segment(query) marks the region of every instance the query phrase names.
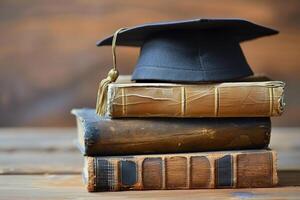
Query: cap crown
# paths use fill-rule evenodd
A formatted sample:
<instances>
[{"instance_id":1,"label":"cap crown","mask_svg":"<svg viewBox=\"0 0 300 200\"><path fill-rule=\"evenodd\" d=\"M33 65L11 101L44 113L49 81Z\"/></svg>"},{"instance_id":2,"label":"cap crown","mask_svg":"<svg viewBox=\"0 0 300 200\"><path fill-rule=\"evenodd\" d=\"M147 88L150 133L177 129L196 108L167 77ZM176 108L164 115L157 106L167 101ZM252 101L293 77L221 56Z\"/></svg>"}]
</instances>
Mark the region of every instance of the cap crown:
<instances>
[{"instance_id":1,"label":"cap crown","mask_svg":"<svg viewBox=\"0 0 300 200\"><path fill-rule=\"evenodd\" d=\"M142 46L139 58L135 69L132 76L132 80L139 81L157 81L180 82L200 82L223 81L248 76L253 74L245 58L238 42L236 39L223 33L214 33L210 31L205 32L191 33L178 32L170 34L168 33L161 33L147 40Z\"/></svg>"}]
</instances>

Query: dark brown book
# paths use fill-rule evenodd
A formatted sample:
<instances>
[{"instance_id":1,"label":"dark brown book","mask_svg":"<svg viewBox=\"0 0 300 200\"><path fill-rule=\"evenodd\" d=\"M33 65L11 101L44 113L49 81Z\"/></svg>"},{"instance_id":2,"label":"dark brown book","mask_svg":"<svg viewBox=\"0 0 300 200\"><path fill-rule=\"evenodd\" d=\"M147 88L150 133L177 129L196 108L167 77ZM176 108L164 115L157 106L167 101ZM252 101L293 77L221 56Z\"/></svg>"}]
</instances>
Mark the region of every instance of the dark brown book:
<instances>
[{"instance_id":1,"label":"dark brown book","mask_svg":"<svg viewBox=\"0 0 300 200\"><path fill-rule=\"evenodd\" d=\"M278 181L276 166L276 152L269 150L247 150L243 151L232 151L182 154L168 154L129 156L95 157L85 157L84 178L88 191L92 192L97 191L141 190L179 189L214 188L239 188L262 187L271 187L276 185Z\"/></svg>"},{"instance_id":2,"label":"dark brown book","mask_svg":"<svg viewBox=\"0 0 300 200\"><path fill-rule=\"evenodd\" d=\"M96 114L94 109L76 109L71 112L77 117L79 146L84 155L124 155L145 154L168 153L191 152L242 149L254 149L265 148L269 145L271 126L270 118L193 118L189 119L185 118L149 118L111 119L100 117Z\"/></svg>"}]
</instances>

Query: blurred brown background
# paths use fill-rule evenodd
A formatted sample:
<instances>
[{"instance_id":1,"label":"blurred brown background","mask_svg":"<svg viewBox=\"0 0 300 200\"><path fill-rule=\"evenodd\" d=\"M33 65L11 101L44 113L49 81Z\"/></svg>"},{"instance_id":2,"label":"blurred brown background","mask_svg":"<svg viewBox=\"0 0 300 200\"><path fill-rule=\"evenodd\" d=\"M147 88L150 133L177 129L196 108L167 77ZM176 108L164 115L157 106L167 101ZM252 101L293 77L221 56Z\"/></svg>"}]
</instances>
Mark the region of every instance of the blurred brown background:
<instances>
[{"instance_id":1,"label":"blurred brown background","mask_svg":"<svg viewBox=\"0 0 300 200\"><path fill-rule=\"evenodd\" d=\"M70 0L28 0L24 1L16 0L0 0L0 126L70 126L75 124L74 118L69 114L71 109L75 107L94 107L98 82L105 76L111 64L111 56L109 47L96 48L95 42L100 39L112 33L120 27L127 27L144 23L151 22L204 17L219 17L242 18L280 30L281 34L276 36L264 38L242 44L247 60L255 72L266 74L274 79L286 81L287 85L286 96L287 105L285 114L279 118L274 118L273 122L275 126L300 126L300 120L300 78L300 70L299 66L300 58L300 1L275 1L271 0L255 1L230 0L226 1L209 0L173 1L169 0L161 1L142 1L134 0L130 1ZM119 48L118 53L119 60L118 64L121 74L130 74L135 64L139 49Z\"/></svg>"}]
</instances>

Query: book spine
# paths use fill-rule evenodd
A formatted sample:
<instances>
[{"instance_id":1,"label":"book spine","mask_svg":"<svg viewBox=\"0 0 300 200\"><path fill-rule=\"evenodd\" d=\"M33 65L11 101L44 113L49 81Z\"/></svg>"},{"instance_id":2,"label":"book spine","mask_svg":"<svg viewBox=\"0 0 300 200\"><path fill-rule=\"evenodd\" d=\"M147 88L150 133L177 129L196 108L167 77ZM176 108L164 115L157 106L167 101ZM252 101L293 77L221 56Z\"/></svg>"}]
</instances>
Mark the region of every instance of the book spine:
<instances>
[{"instance_id":1,"label":"book spine","mask_svg":"<svg viewBox=\"0 0 300 200\"><path fill-rule=\"evenodd\" d=\"M111 117L256 117L277 116L282 114L283 110L283 93L284 83L277 81L270 82L254 83L230 83L214 84L192 85L179 85L161 86L157 85L151 86L144 85L136 86L133 84L124 86L116 84L110 85L108 94L109 94L107 105L107 115Z\"/></svg>"},{"instance_id":2,"label":"book spine","mask_svg":"<svg viewBox=\"0 0 300 200\"><path fill-rule=\"evenodd\" d=\"M87 177L87 187L89 192L100 191L139 190L184 189L209 188L238 188L261 187L271 187L277 185L276 160L276 153L273 151L260 151L262 152L218 153L209 154L200 153L192 154L162 155L139 156L123 157L86 157L89 171Z\"/></svg>"},{"instance_id":3,"label":"book spine","mask_svg":"<svg viewBox=\"0 0 300 200\"><path fill-rule=\"evenodd\" d=\"M175 153L196 152L218 150L253 149L259 149L268 147L270 139L271 123L270 118L213 118L191 119L159 119L134 119L128 120L116 119L112 120L108 119L99 120L96 122L89 122L83 119L79 126L79 140L85 155L91 156L95 155L100 156L125 155L150 154Z\"/></svg>"}]
</instances>

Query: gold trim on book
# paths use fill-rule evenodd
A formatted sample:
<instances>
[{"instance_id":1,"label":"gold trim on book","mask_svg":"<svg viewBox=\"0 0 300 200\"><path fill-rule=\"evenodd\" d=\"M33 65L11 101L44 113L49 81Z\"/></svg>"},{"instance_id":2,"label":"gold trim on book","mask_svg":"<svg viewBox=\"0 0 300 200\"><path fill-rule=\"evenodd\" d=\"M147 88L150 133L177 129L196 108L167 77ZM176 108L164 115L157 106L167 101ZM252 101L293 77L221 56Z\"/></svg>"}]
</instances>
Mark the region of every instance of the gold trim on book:
<instances>
[{"instance_id":1,"label":"gold trim on book","mask_svg":"<svg viewBox=\"0 0 300 200\"><path fill-rule=\"evenodd\" d=\"M219 88L217 87L216 86L214 91L215 93L214 97L215 95L215 108L214 113L215 117L217 117L219 113L219 100L220 102L219 97Z\"/></svg>"},{"instance_id":2,"label":"gold trim on book","mask_svg":"<svg viewBox=\"0 0 300 200\"><path fill-rule=\"evenodd\" d=\"M269 89L269 115L272 116L273 110L273 95L274 97L273 93L273 89L271 86Z\"/></svg>"},{"instance_id":3,"label":"gold trim on book","mask_svg":"<svg viewBox=\"0 0 300 200\"><path fill-rule=\"evenodd\" d=\"M184 116L185 116L186 110L186 91L185 87L181 87L181 115Z\"/></svg>"},{"instance_id":4,"label":"gold trim on book","mask_svg":"<svg viewBox=\"0 0 300 200\"><path fill-rule=\"evenodd\" d=\"M121 88L121 92L122 96L121 95L122 99L122 112L125 117L126 115L126 105L125 107L126 103L125 88Z\"/></svg>"}]
</instances>

